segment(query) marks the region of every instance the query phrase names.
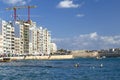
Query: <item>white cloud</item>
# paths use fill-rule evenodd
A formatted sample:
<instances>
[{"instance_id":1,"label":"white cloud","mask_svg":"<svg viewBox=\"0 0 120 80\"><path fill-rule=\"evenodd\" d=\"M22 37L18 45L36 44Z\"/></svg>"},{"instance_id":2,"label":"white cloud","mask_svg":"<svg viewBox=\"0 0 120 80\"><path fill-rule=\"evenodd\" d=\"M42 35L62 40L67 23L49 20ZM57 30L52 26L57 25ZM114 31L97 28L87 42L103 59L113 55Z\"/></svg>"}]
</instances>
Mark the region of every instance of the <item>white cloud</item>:
<instances>
[{"instance_id":1,"label":"white cloud","mask_svg":"<svg viewBox=\"0 0 120 80\"><path fill-rule=\"evenodd\" d=\"M114 36L102 36L97 34L97 32L93 32L95 33L85 34L81 35L76 37L64 39L54 39L53 41L57 44L58 48L62 48L74 50L81 49L90 49L88 50L93 49L91 50L96 49L104 49L113 48L120 47L120 35Z\"/></svg>"},{"instance_id":2,"label":"white cloud","mask_svg":"<svg viewBox=\"0 0 120 80\"><path fill-rule=\"evenodd\" d=\"M75 16L80 17L84 17L86 15L82 14L78 14Z\"/></svg>"},{"instance_id":3,"label":"white cloud","mask_svg":"<svg viewBox=\"0 0 120 80\"><path fill-rule=\"evenodd\" d=\"M98 36L97 32L92 33L90 34L90 38L95 40L99 37Z\"/></svg>"},{"instance_id":4,"label":"white cloud","mask_svg":"<svg viewBox=\"0 0 120 80\"><path fill-rule=\"evenodd\" d=\"M64 0L60 2L57 7L60 8L77 8L81 5L78 4L74 4L73 1L73 0Z\"/></svg>"},{"instance_id":5,"label":"white cloud","mask_svg":"<svg viewBox=\"0 0 120 80\"><path fill-rule=\"evenodd\" d=\"M12 5L24 5L31 1L32 0L2 0L4 3Z\"/></svg>"}]
</instances>

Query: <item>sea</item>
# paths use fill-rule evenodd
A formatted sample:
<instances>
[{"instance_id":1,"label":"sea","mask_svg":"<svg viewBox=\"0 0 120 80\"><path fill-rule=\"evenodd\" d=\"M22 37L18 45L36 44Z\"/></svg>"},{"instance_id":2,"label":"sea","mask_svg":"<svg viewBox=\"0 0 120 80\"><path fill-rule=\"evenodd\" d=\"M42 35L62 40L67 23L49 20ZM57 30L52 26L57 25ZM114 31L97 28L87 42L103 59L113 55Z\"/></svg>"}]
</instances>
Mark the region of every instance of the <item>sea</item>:
<instances>
[{"instance_id":1,"label":"sea","mask_svg":"<svg viewBox=\"0 0 120 80\"><path fill-rule=\"evenodd\" d=\"M106 58L102 59L88 58L75 58L77 59L61 60L20 60L8 62L0 62L0 80L120 80L120 58Z\"/></svg>"}]
</instances>

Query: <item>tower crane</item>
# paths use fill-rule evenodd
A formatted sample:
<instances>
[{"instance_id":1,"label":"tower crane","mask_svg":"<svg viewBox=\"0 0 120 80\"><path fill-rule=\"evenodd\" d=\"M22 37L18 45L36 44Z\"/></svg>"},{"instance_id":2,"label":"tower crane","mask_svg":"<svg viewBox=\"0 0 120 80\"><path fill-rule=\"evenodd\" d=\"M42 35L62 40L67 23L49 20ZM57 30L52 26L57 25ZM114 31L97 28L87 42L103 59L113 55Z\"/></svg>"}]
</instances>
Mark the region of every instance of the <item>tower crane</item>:
<instances>
[{"instance_id":1,"label":"tower crane","mask_svg":"<svg viewBox=\"0 0 120 80\"><path fill-rule=\"evenodd\" d=\"M30 22L30 8L36 8L36 6L16 6L12 7L6 8L6 10L14 10L14 21L18 20L17 19L17 10L27 8L28 10L28 22Z\"/></svg>"}]
</instances>

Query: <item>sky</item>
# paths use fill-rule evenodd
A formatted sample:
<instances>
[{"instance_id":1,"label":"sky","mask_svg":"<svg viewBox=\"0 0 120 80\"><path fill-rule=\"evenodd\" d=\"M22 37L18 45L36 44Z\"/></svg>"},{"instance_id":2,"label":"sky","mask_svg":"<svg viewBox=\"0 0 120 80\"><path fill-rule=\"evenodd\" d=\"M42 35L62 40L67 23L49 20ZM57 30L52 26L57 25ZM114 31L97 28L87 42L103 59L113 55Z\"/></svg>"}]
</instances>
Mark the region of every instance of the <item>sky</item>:
<instances>
[{"instance_id":1,"label":"sky","mask_svg":"<svg viewBox=\"0 0 120 80\"><path fill-rule=\"evenodd\" d=\"M60 48L71 50L81 50L85 49L90 50L114 48L120 48L120 0L0 0L0 18L6 20L13 20L13 11L7 11L4 9L10 7L15 6L34 5L38 6L36 7L38 8L31 9L31 17L32 21L37 22L37 25L42 26L50 31L52 36L52 42L55 42L57 45L58 49L62 49ZM27 20L27 9L19 9L21 10L17 10L17 14L19 17L19 19L22 19Z\"/></svg>"}]
</instances>

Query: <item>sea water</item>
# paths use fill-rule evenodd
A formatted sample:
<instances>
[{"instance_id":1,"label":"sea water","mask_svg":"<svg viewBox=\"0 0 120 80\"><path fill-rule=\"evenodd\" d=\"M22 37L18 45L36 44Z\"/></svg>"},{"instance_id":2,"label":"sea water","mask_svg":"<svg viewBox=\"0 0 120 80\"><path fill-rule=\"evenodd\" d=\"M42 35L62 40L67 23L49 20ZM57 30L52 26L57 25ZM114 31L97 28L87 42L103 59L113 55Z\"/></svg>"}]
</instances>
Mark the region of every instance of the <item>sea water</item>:
<instances>
[{"instance_id":1,"label":"sea water","mask_svg":"<svg viewBox=\"0 0 120 80\"><path fill-rule=\"evenodd\" d=\"M111 58L99 59L99 60L92 58L76 58L78 59L62 60L21 60L9 62L4 62L6 63L1 62L0 65L0 80L120 80L120 58ZM79 66L74 66L77 64Z\"/></svg>"}]
</instances>

